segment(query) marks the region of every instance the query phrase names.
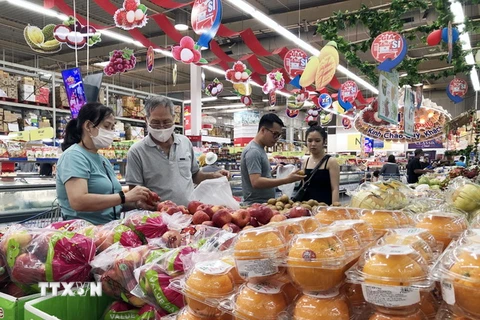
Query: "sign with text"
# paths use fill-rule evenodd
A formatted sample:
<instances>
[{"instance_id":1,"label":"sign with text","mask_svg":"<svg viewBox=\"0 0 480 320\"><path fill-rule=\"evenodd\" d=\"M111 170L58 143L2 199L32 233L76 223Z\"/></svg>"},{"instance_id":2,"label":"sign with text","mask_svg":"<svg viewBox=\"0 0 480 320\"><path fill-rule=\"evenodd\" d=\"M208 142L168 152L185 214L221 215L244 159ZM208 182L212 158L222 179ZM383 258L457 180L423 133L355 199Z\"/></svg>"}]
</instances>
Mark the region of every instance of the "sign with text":
<instances>
[{"instance_id":1,"label":"sign with text","mask_svg":"<svg viewBox=\"0 0 480 320\"><path fill-rule=\"evenodd\" d=\"M406 136L410 137L414 137L415 131L415 120L414 122L415 114L415 96L413 91L409 88L405 88L404 111L403 113L404 117L404 132Z\"/></svg>"},{"instance_id":2,"label":"sign with text","mask_svg":"<svg viewBox=\"0 0 480 320\"><path fill-rule=\"evenodd\" d=\"M418 142L408 144L408 149L437 149L444 148L444 144L443 143L442 138L439 138L435 139Z\"/></svg>"},{"instance_id":3,"label":"sign with text","mask_svg":"<svg viewBox=\"0 0 480 320\"><path fill-rule=\"evenodd\" d=\"M298 49L293 49L288 51L285 55L284 60L284 66L286 71L292 79L293 78L302 74L305 68L308 61L308 56L304 50Z\"/></svg>"},{"instance_id":4,"label":"sign with text","mask_svg":"<svg viewBox=\"0 0 480 320\"><path fill-rule=\"evenodd\" d=\"M393 124L398 124L398 94L399 74L395 71L391 73L381 71L379 79L379 86L378 109L378 117L381 119Z\"/></svg>"}]
</instances>

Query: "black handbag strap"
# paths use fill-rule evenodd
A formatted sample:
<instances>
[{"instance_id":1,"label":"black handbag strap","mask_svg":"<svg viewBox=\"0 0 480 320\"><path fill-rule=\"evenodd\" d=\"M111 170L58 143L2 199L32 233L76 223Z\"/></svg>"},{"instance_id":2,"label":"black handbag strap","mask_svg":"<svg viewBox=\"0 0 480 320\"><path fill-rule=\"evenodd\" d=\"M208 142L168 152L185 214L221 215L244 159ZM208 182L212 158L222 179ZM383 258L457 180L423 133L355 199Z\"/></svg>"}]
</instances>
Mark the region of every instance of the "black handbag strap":
<instances>
[{"instance_id":1,"label":"black handbag strap","mask_svg":"<svg viewBox=\"0 0 480 320\"><path fill-rule=\"evenodd\" d=\"M315 174L319 169L324 162L329 159L330 155L325 155L323 159L318 163L312 171L311 175L310 176L308 180L304 182L304 188L307 188L311 181L311 180ZM308 162L309 158L307 161L307 166L308 164Z\"/></svg>"}]
</instances>

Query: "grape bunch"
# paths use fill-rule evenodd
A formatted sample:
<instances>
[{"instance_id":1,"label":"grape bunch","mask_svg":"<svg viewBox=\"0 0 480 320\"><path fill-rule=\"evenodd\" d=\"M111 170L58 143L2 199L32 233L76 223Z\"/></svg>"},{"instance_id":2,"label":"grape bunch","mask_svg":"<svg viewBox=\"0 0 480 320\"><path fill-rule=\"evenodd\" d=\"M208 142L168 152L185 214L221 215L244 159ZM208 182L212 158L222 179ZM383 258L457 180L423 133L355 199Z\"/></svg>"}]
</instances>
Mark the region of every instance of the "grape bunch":
<instances>
[{"instance_id":1,"label":"grape bunch","mask_svg":"<svg viewBox=\"0 0 480 320\"><path fill-rule=\"evenodd\" d=\"M104 73L108 76L112 76L118 73L127 72L125 71L131 70L135 67L136 63L136 58L133 54L133 50L127 49L122 50L115 50L110 53L110 60L108 65L104 69Z\"/></svg>"}]
</instances>

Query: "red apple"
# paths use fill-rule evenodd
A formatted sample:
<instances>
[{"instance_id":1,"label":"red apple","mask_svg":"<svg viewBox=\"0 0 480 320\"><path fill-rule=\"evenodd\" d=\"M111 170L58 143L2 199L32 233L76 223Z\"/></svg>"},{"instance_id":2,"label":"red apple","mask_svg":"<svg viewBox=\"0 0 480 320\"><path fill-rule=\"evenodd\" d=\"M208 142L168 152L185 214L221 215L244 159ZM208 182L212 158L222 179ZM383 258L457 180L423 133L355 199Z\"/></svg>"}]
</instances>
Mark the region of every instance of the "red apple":
<instances>
[{"instance_id":1,"label":"red apple","mask_svg":"<svg viewBox=\"0 0 480 320\"><path fill-rule=\"evenodd\" d=\"M211 205L203 204L197 208L197 210L205 212L208 216L209 214L210 220L213 217L214 213Z\"/></svg>"},{"instance_id":2,"label":"red apple","mask_svg":"<svg viewBox=\"0 0 480 320\"><path fill-rule=\"evenodd\" d=\"M255 227L259 227L260 225L258 221L253 217L251 217L249 223L250 226Z\"/></svg>"},{"instance_id":3,"label":"red apple","mask_svg":"<svg viewBox=\"0 0 480 320\"><path fill-rule=\"evenodd\" d=\"M177 248L180 246L182 238L181 234L177 231L172 230L165 232L162 236L162 238L166 244L167 248Z\"/></svg>"},{"instance_id":4,"label":"red apple","mask_svg":"<svg viewBox=\"0 0 480 320\"><path fill-rule=\"evenodd\" d=\"M37 258L43 262L45 262L46 261L49 248L49 243L56 232L46 232L36 235L28 247L28 252L33 253L34 253Z\"/></svg>"},{"instance_id":5,"label":"red apple","mask_svg":"<svg viewBox=\"0 0 480 320\"><path fill-rule=\"evenodd\" d=\"M203 204L202 203L194 200L195 201L190 201L187 208L188 208L189 213L193 215L196 211L197 212L199 206Z\"/></svg>"},{"instance_id":6,"label":"red apple","mask_svg":"<svg viewBox=\"0 0 480 320\"><path fill-rule=\"evenodd\" d=\"M289 217L290 218L296 218L305 216L309 216L310 214L309 210L303 207L299 206L293 208L291 208L287 214Z\"/></svg>"},{"instance_id":7,"label":"red apple","mask_svg":"<svg viewBox=\"0 0 480 320\"><path fill-rule=\"evenodd\" d=\"M250 220L250 213L245 209L239 209L232 214L232 222L238 226L240 228L242 228L248 224Z\"/></svg>"},{"instance_id":8,"label":"red apple","mask_svg":"<svg viewBox=\"0 0 480 320\"><path fill-rule=\"evenodd\" d=\"M193 216L192 219L192 223L195 224L201 224L206 221L210 221L210 216L204 212L202 211L196 211Z\"/></svg>"},{"instance_id":9,"label":"red apple","mask_svg":"<svg viewBox=\"0 0 480 320\"><path fill-rule=\"evenodd\" d=\"M184 214L190 214L188 208L182 205L177 207L180 211L181 212Z\"/></svg>"},{"instance_id":10,"label":"red apple","mask_svg":"<svg viewBox=\"0 0 480 320\"><path fill-rule=\"evenodd\" d=\"M38 284L38 282L45 282L46 280L45 265L33 254L29 253L25 253L20 255L15 259L15 263L12 269L11 276L13 280L19 283L29 285Z\"/></svg>"},{"instance_id":11,"label":"red apple","mask_svg":"<svg viewBox=\"0 0 480 320\"><path fill-rule=\"evenodd\" d=\"M258 205L260 206L251 207L247 209L250 213L251 217L253 217L261 224L263 225L268 224L273 215L273 211L269 207L262 205Z\"/></svg>"},{"instance_id":12,"label":"red apple","mask_svg":"<svg viewBox=\"0 0 480 320\"><path fill-rule=\"evenodd\" d=\"M278 215L274 215L270 220L270 222L278 222L286 220L287 218L286 216L281 214L276 214Z\"/></svg>"},{"instance_id":13,"label":"red apple","mask_svg":"<svg viewBox=\"0 0 480 320\"><path fill-rule=\"evenodd\" d=\"M157 205L157 211L164 211L169 210L167 209L171 207L175 207L177 206L174 202L167 200L162 202Z\"/></svg>"},{"instance_id":14,"label":"red apple","mask_svg":"<svg viewBox=\"0 0 480 320\"><path fill-rule=\"evenodd\" d=\"M178 212L182 212L181 209L180 209L177 207L171 207L167 209L166 212L167 214L172 215Z\"/></svg>"},{"instance_id":15,"label":"red apple","mask_svg":"<svg viewBox=\"0 0 480 320\"><path fill-rule=\"evenodd\" d=\"M23 297L27 295L18 285L12 282L9 282L6 287L2 289L2 293L3 292L11 296L17 297L18 298Z\"/></svg>"},{"instance_id":16,"label":"red apple","mask_svg":"<svg viewBox=\"0 0 480 320\"><path fill-rule=\"evenodd\" d=\"M213 222L214 221L205 221L201 224L203 225L210 226L208 227L213 227L215 226Z\"/></svg>"},{"instance_id":17,"label":"red apple","mask_svg":"<svg viewBox=\"0 0 480 320\"><path fill-rule=\"evenodd\" d=\"M232 216L228 211L224 209L220 209L213 215L212 220L215 226L220 228L229 223L232 221Z\"/></svg>"},{"instance_id":18,"label":"red apple","mask_svg":"<svg viewBox=\"0 0 480 320\"><path fill-rule=\"evenodd\" d=\"M229 224L225 224L222 228L223 229L230 232L235 233L241 232L240 231L240 227L233 223L227 223Z\"/></svg>"},{"instance_id":19,"label":"red apple","mask_svg":"<svg viewBox=\"0 0 480 320\"><path fill-rule=\"evenodd\" d=\"M218 206L213 206L212 209L213 213L215 213L222 209L226 209L225 208L224 206L220 206L216 205Z\"/></svg>"},{"instance_id":20,"label":"red apple","mask_svg":"<svg viewBox=\"0 0 480 320\"><path fill-rule=\"evenodd\" d=\"M151 191L149 197L146 202L149 206L155 205L160 201L160 197L155 193Z\"/></svg>"}]
</instances>

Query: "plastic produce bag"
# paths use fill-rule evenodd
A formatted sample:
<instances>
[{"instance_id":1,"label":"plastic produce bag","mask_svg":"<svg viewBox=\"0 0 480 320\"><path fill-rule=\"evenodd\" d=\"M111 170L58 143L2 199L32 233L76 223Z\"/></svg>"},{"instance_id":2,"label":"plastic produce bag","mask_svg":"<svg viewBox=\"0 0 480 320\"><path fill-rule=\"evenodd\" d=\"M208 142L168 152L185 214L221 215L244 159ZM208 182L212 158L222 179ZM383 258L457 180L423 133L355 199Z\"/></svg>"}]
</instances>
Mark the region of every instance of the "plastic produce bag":
<instances>
[{"instance_id":1,"label":"plastic produce bag","mask_svg":"<svg viewBox=\"0 0 480 320\"><path fill-rule=\"evenodd\" d=\"M97 252L102 252L113 244L119 242L122 246L127 247L137 247L143 245L144 243L140 237L132 229L127 226L123 225L120 221L114 220L102 226L96 226L92 231L94 240L97 247ZM90 230L82 230L88 235Z\"/></svg>"},{"instance_id":2,"label":"plastic produce bag","mask_svg":"<svg viewBox=\"0 0 480 320\"><path fill-rule=\"evenodd\" d=\"M235 210L238 210L240 207L239 203L234 199L228 179L225 177L221 177L221 178L205 180L203 181L195 188L190 197L191 202L195 200L205 204L216 205L222 205Z\"/></svg>"},{"instance_id":3,"label":"plastic produce bag","mask_svg":"<svg viewBox=\"0 0 480 320\"><path fill-rule=\"evenodd\" d=\"M285 178L286 177L293 172L297 170L296 166L289 164L290 165L280 166L277 169L277 179ZM288 184L282 185L278 187L282 192L282 193L287 195L290 199L292 197L296 183L292 183Z\"/></svg>"},{"instance_id":4,"label":"plastic produce bag","mask_svg":"<svg viewBox=\"0 0 480 320\"><path fill-rule=\"evenodd\" d=\"M139 311L137 317L133 320L159 320L163 318L161 317L167 316L167 314L164 310L160 309L156 309L156 308L150 305L146 304Z\"/></svg>"},{"instance_id":5,"label":"plastic produce bag","mask_svg":"<svg viewBox=\"0 0 480 320\"><path fill-rule=\"evenodd\" d=\"M115 301L107 308L104 315L101 319L105 320L109 320L134 319L138 316L139 310L139 309L132 306L124 302L119 301Z\"/></svg>"},{"instance_id":6,"label":"plastic produce bag","mask_svg":"<svg viewBox=\"0 0 480 320\"><path fill-rule=\"evenodd\" d=\"M85 235L83 232L78 232L86 228L90 228L94 226L94 225L89 222L85 220L79 219L75 219L73 220L61 221L50 224L47 228L52 229L54 229L62 231L67 231L81 233Z\"/></svg>"},{"instance_id":7,"label":"plastic produce bag","mask_svg":"<svg viewBox=\"0 0 480 320\"><path fill-rule=\"evenodd\" d=\"M143 240L153 239L162 237L167 232L170 230L175 230L179 231L188 226L189 226L192 220L191 215L183 214L179 212L169 215L168 213L152 212L145 211L133 214L124 220L123 224L135 231L136 234Z\"/></svg>"}]
</instances>

